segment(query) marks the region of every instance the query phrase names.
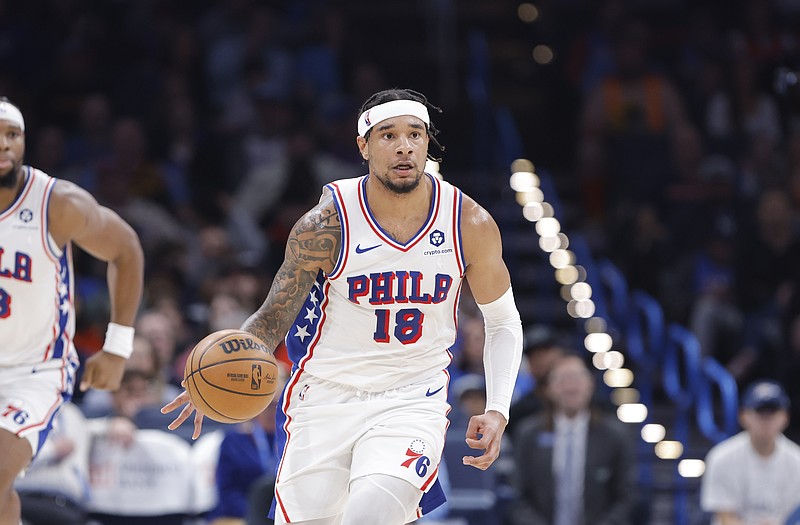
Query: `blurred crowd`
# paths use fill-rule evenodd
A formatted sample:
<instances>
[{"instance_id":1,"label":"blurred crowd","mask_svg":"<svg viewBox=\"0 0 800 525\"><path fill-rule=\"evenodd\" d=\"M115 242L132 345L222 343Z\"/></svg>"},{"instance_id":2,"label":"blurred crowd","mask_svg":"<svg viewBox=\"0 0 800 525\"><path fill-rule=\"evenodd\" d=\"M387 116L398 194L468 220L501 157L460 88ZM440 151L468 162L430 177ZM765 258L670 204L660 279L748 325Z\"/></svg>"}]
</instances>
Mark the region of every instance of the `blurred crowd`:
<instances>
[{"instance_id":1,"label":"blurred crowd","mask_svg":"<svg viewBox=\"0 0 800 525\"><path fill-rule=\"evenodd\" d=\"M56 177L75 181L122 215L139 232L146 255L146 288L134 353L120 393L92 392L74 399L86 418L122 416L146 428L164 428L167 422L156 409L178 392L186 354L196 340L212 330L239 326L260 303L281 258L288 229L317 200L323 183L365 171L354 142L354 121L361 103L372 93L398 83L421 89L434 83L379 59L381 42L365 39L348 14L366 9L375 2L224 0L40 0L20 4L0 3L0 92L21 107L28 121L26 162ZM760 376L781 380L800 409L800 382L787 380L800 372L800 89L785 72L800 70L800 4L791 0L684 1L552 0L537 3L542 14L525 46L549 39L557 58L530 87L534 105L559 114L558 121L532 123L539 129L521 138L533 159L541 147L535 139L549 132L569 140L543 157L551 163L573 227L586 233L596 255L608 257L622 269L631 287L647 290L663 304L667 318L689 326L699 338L704 353L717 357L743 385ZM78 325L75 343L84 358L99 350L108 316L104 268L78 252L76 258ZM454 401L466 400L453 421L476 409L468 398L482 372L482 324L479 312L466 299L452 368ZM538 379L527 364L517 385L520 399L532 391ZM486 174L487 188L505 185L505 175ZM426 49L409 45L405 66ZM421 39L421 25L396 38ZM511 12L508 24L515 24L515 2L499 2ZM447 160L454 168L469 165L470 158ZM469 108L461 108L461 123L468 127Z\"/></svg>"},{"instance_id":2,"label":"blurred crowd","mask_svg":"<svg viewBox=\"0 0 800 525\"><path fill-rule=\"evenodd\" d=\"M731 2L645 2L606 0L599 2L556 2L554 25L575 18L568 35L560 37L560 78L576 109L565 108L571 135L571 157L557 173L574 227L584 233L597 257L607 257L621 269L631 289L645 290L663 306L667 321L683 324L697 334L703 353L718 358L743 387L758 378L774 378L789 386L795 407L800 406L800 391L794 378L800 370L800 137L800 86L796 83L800 62L800 4L792 1L746 0Z\"/></svg>"}]
</instances>

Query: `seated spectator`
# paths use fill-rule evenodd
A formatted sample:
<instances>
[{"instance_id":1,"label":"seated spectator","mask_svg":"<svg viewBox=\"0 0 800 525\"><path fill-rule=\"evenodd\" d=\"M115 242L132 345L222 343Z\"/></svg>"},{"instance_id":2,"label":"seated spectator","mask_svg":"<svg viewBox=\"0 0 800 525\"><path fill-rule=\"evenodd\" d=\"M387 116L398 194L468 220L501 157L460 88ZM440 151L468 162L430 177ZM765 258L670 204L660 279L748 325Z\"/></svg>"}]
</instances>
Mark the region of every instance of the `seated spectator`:
<instances>
[{"instance_id":1,"label":"seated spectator","mask_svg":"<svg viewBox=\"0 0 800 525\"><path fill-rule=\"evenodd\" d=\"M516 472L515 476L519 499L509 512L509 523L516 525L546 524L565 525L613 523L628 524L636 500L635 491L636 471L633 456L633 450L625 431L618 422L592 409L592 398L595 388L594 378L581 357L576 355L565 355L555 362L548 375L546 395L553 408L548 413L530 417L519 423L512 437Z\"/></svg>"},{"instance_id":2,"label":"seated spectator","mask_svg":"<svg viewBox=\"0 0 800 525\"><path fill-rule=\"evenodd\" d=\"M790 514L800 503L800 447L782 434L789 422L790 401L782 386L774 381L762 380L752 384L743 394L740 423L744 430L714 446L706 456L706 467L701 486L701 507L705 511L713 514L714 525L737 524L783 525Z\"/></svg>"},{"instance_id":3,"label":"seated spectator","mask_svg":"<svg viewBox=\"0 0 800 525\"><path fill-rule=\"evenodd\" d=\"M86 522L88 491L90 435L87 430L84 416L75 405L68 403L62 406L57 416L49 437L24 475L16 480L15 487L20 496L23 522L27 525L82 525Z\"/></svg>"},{"instance_id":4,"label":"seated spectator","mask_svg":"<svg viewBox=\"0 0 800 525\"><path fill-rule=\"evenodd\" d=\"M463 375L453 381L451 385L452 410L449 416L452 426L459 429L467 427L469 420L472 416L484 413L486 401L485 384L484 376L472 373Z\"/></svg>"},{"instance_id":5,"label":"seated spectator","mask_svg":"<svg viewBox=\"0 0 800 525\"><path fill-rule=\"evenodd\" d=\"M526 417L541 412L545 407L545 399L546 377L555 361L561 356L565 354L566 350L549 329L537 326L527 330L524 335L523 354L534 383L533 389L512 404L506 433L513 438L513 429L517 423Z\"/></svg>"},{"instance_id":6,"label":"seated spectator","mask_svg":"<svg viewBox=\"0 0 800 525\"><path fill-rule=\"evenodd\" d=\"M177 387L166 382L162 373L158 355L152 343L143 335L135 334L133 345L134 350L130 358L126 361L125 369L140 372L150 380L148 388L152 389L155 396L159 399L159 403L167 403L176 397L180 391ZM109 415L113 412L112 401L112 392L93 389L86 392L83 396L79 407L87 417L97 417Z\"/></svg>"}]
</instances>

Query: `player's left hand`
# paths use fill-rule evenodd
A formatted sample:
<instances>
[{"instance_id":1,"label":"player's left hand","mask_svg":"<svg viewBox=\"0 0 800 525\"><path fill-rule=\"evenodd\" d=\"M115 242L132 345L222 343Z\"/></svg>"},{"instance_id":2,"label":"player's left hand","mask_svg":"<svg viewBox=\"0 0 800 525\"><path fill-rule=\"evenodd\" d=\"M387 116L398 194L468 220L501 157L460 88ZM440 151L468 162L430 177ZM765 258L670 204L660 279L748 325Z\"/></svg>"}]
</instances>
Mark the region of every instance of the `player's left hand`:
<instances>
[{"instance_id":1,"label":"player's left hand","mask_svg":"<svg viewBox=\"0 0 800 525\"><path fill-rule=\"evenodd\" d=\"M469 448L486 451L480 456L463 456L463 463L485 471L499 457L501 441L507 422L504 416L497 411L491 410L484 414L471 416L466 433L466 442Z\"/></svg>"},{"instance_id":2,"label":"player's left hand","mask_svg":"<svg viewBox=\"0 0 800 525\"><path fill-rule=\"evenodd\" d=\"M103 351L99 351L87 359L84 365L84 370L80 386L80 391L85 391L91 388L116 391L120 386L124 371L126 359L120 356Z\"/></svg>"}]
</instances>

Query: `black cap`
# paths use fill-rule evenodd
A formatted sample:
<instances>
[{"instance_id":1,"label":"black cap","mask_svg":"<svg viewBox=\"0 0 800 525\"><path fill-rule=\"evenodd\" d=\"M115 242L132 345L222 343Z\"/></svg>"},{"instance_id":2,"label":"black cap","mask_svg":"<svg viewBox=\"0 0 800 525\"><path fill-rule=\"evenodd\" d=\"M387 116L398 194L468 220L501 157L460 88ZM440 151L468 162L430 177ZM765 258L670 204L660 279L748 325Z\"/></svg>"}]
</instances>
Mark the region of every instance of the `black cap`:
<instances>
[{"instance_id":1,"label":"black cap","mask_svg":"<svg viewBox=\"0 0 800 525\"><path fill-rule=\"evenodd\" d=\"M542 325L534 325L526 330L523 335L523 353L526 355L541 349L546 349L555 346L559 346L558 340L555 334L549 327Z\"/></svg>"},{"instance_id":2,"label":"black cap","mask_svg":"<svg viewBox=\"0 0 800 525\"><path fill-rule=\"evenodd\" d=\"M745 392L742 398L742 404L743 408L752 410L773 409L781 409L788 410L790 406L790 401L788 396L780 384L774 381L768 380L761 380L750 385Z\"/></svg>"}]
</instances>

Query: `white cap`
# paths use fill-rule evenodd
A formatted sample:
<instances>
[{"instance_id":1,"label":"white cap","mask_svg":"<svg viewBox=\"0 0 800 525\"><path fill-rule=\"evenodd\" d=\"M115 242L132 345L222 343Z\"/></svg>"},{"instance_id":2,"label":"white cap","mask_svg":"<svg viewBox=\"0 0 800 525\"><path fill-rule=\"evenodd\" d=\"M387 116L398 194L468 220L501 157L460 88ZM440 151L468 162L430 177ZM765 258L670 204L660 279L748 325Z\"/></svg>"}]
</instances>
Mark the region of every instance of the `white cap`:
<instances>
[{"instance_id":1,"label":"white cap","mask_svg":"<svg viewBox=\"0 0 800 525\"><path fill-rule=\"evenodd\" d=\"M18 125L24 133L25 127L24 119L20 110L15 106L9 102L4 101L0 101L0 120L6 120Z\"/></svg>"}]
</instances>

